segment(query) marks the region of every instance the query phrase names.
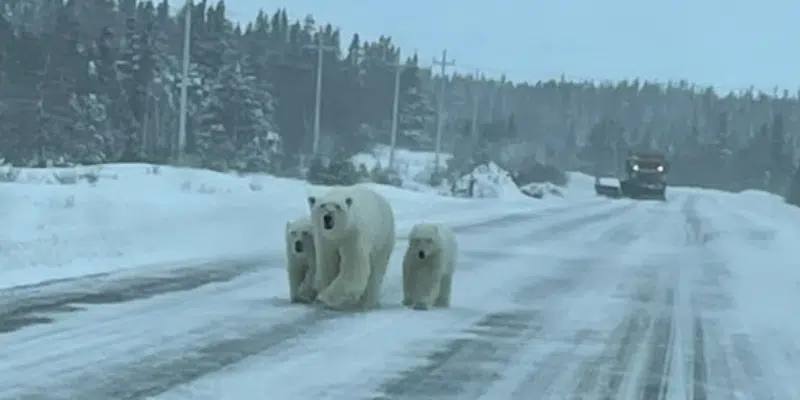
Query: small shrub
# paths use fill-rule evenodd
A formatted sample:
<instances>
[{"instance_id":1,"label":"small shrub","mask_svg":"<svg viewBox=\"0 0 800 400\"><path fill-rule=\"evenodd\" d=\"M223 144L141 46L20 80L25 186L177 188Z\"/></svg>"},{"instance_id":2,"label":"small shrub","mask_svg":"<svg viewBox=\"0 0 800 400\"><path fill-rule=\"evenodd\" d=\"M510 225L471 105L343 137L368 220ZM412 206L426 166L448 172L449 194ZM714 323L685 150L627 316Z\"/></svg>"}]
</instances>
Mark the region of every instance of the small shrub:
<instances>
[{"instance_id":1,"label":"small shrub","mask_svg":"<svg viewBox=\"0 0 800 400\"><path fill-rule=\"evenodd\" d=\"M79 179L79 174L73 170L69 170L71 171L57 172L53 173L53 178L54 176L55 181L62 185L73 185L78 183Z\"/></svg>"},{"instance_id":2,"label":"small shrub","mask_svg":"<svg viewBox=\"0 0 800 400\"><path fill-rule=\"evenodd\" d=\"M89 172L82 175L80 176L84 179L90 184L93 185L99 180L99 176L94 172Z\"/></svg>"},{"instance_id":3,"label":"small shrub","mask_svg":"<svg viewBox=\"0 0 800 400\"><path fill-rule=\"evenodd\" d=\"M197 188L197 192L203 194L213 194L217 193L217 191L214 187L205 185L206 184L202 184Z\"/></svg>"},{"instance_id":4,"label":"small shrub","mask_svg":"<svg viewBox=\"0 0 800 400\"><path fill-rule=\"evenodd\" d=\"M306 179L307 181L313 184L330 186L337 185L351 185L359 182L359 175L354 165L348 160L327 161L319 158L312 161Z\"/></svg>"},{"instance_id":5,"label":"small shrub","mask_svg":"<svg viewBox=\"0 0 800 400\"><path fill-rule=\"evenodd\" d=\"M16 168L9 166L2 166L0 169L0 182L16 182L20 174L20 170Z\"/></svg>"},{"instance_id":6,"label":"small shrub","mask_svg":"<svg viewBox=\"0 0 800 400\"><path fill-rule=\"evenodd\" d=\"M795 171L787 192L784 197L785 202L791 205L800 207L800 167L795 170Z\"/></svg>"},{"instance_id":7,"label":"small shrub","mask_svg":"<svg viewBox=\"0 0 800 400\"><path fill-rule=\"evenodd\" d=\"M386 185L389 185L397 187L402 187L403 182L401 177L394 171L388 168L382 168L381 164L377 163L369 173L369 180L375 183Z\"/></svg>"},{"instance_id":8,"label":"small shrub","mask_svg":"<svg viewBox=\"0 0 800 400\"><path fill-rule=\"evenodd\" d=\"M568 182L568 175L553 165L549 164L543 164L536 161L526 163L513 171L512 178L516 184L520 187L533 183L543 183L548 182L558 186L566 186Z\"/></svg>"},{"instance_id":9,"label":"small shrub","mask_svg":"<svg viewBox=\"0 0 800 400\"><path fill-rule=\"evenodd\" d=\"M441 168L439 168L432 173L428 182L429 185L433 187L438 187L442 185L446 178L446 171L445 171Z\"/></svg>"}]
</instances>

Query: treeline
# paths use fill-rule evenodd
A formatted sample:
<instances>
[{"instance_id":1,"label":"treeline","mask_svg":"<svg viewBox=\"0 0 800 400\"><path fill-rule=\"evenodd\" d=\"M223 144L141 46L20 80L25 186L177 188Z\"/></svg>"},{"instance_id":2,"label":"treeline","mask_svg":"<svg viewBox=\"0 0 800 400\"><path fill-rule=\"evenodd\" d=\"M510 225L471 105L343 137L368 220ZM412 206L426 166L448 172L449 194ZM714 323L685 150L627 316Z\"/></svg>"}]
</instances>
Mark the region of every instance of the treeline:
<instances>
[{"instance_id":1,"label":"treeline","mask_svg":"<svg viewBox=\"0 0 800 400\"><path fill-rule=\"evenodd\" d=\"M479 77L457 74L435 77L426 61L397 47L387 35L379 38L341 37L338 27L308 18L293 20L285 10L258 13L249 24L237 24L228 17L224 3L198 2L193 6L187 148L193 163L207 168L251 170L294 175L308 162L312 147L315 100L316 44L324 44L320 154L339 160L389 141L395 70L402 65L398 145L415 150L432 150L437 123L436 102L444 103L443 150L457 154L450 173L463 173L475 164L490 159L510 169L538 168L543 164L595 174L614 175L629 149L658 149L668 154L672 164L671 183L735 190L753 188L782 193L787 188L794 166L800 110L797 95L786 91L721 95L685 82L572 82L561 79L532 83L512 83L501 77ZM17 165L132 161L171 162L176 154L184 18L186 9L172 15L168 1L104 0L4 0L0 15L0 156ZM444 98L438 99L443 84Z\"/></svg>"}]
</instances>

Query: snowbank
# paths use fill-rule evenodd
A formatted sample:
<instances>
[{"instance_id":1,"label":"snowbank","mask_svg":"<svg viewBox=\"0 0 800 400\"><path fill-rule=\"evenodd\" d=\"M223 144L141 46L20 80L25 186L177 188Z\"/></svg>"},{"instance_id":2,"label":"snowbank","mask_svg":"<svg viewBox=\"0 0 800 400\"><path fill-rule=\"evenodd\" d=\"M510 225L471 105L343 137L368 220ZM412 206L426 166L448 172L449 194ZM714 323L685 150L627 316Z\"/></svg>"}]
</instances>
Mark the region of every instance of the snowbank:
<instances>
[{"instance_id":1,"label":"snowbank","mask_svg":"<svg viewBox=\"0 0 800 400\"><path fill-rule=\"evenodd\" d=\"M0 183L0 207L4 224L0 232L0 288L15 285L151 265L159 267L173 263L225 258L264 257L282 254L282 236L286 220L306 214L306 197L312 187L306 182L260 175L240 176L194 169L133 164L118 164L76 169L20 169L17 181ZM484 200L449 198L379 185L372 185L393 203L397 214L400 237L416 220L428 218L445 222L476 223L519 207L530 208L530 202L520 203L509 202L499 208L496 200ZM64 180L64 175L77 178Z\"/></svg>"},{"instance_id":2,"label":"snowbank","mask_svg":"<svg viewBox=\"0 0 800 400\"><path fill-rule=\"evenodd\" d=\"M784 199L780 196L775 194L760 190L747 189L742 191L737 194L742 199L752 200L763 204L763 202L776 202L783 203Z\"/></svg>"},{"instance_id":3,"label":"snowbank","mask_svg":"<svg viewBox=\"0 0 800 400\"><path fill-rule=\"evenodd\" d=\"M454 182L453 187L456 193L469 193L472 185L472 197L477 198L489 198L513 200L529 199L514 182L508 172L498 166L493 162L486 164L477 166L471 173L464 176Z\"/></svg>"},{"instance_id":4,"label":"snowbank","mask_svg":"<svg viewBox=\"0 0 800 400\"><path fill-rule=\"evenodd\" d=\"M470 176L474 176L476 180L476 197L509 199L536 198L569 198L582 199L595 196L594 187L594 177L578 172L567 172L568 178L568 183L564 188L549 182L537 183L532 183L519 187L512 180L509 173L493 163L475 168L473 174L464 176L456 183L457 189L464 190L469 186Z\"/></svg>"},{"instance_id":5,"label":"snowbank","mask_svg":"<svg viewBox=\"0 0 800 400\"><path fill-rule=\"evenodd\" d=\"M540 198L544 197L583 198L592 197L596 196L594 189L594 177L580 172L566 172L568 179L567 184L562 187L549 182L539 183L531 183L519 188L522 192L534 197ZM614 180L613 182L608 184L617 185L619 181Z\"/></svg>"},{"instance_id":6,"label":"snowbank","mask_svg":"<svg viewBox=\"0 0 800 400\"><path fill-rule=\"evenodd\" d=\"M509 178L509 174L493 163L488 166L478 167L477 177L477 197L504 199L504 200L537 197L548 197L585 198L589 196L594 196L594 177L578 172L567 172L569 182L566 187L560 187L548 182L528 184L519 189ZM397 171L403 182L401 187L414 191L428 193L434 193L447 196L451 195L451 188L448 184L438 188L432 187L428 184L433 171L435 156L434 152L417 152L404 149L396 149L395 156L395 163ZM376 166L388 167L389 161L389 146L378 145L371 153L362 153L352 157L351 161L357 167L362 164L370 170ZM458 190L466 190L469 185L469 177L465 176L455 183ZM452 158L452 154L440 153L440 168L446 168L448 160Z\"/></svg>"},{"instance_id":7,"label":"snowbank","mask_svg":"<svg viewBox=\"0 0 800 400\"><path fill-rule=\"evenodd\" d=\"M566 197L578 197L595 196L594 187L595 182L594 177L581 172L567 172L568 182L564 190ZM614 179L610 184L618 184L618 180Z\"/></svg>"},{"instance_id":8,"label":"snowbank","mask_svg":"<svg viewBox=\"0 0 800 400\"><path fill-rule=\"evenodd\" d=\"M520 191L524 194L530 197L541 199L545 197L552 197L550 196L562 197L564 196L562 188L559 187L549 182L545 182L543 183L531 183L520 187Z\"/></svg>"}]
</instances>

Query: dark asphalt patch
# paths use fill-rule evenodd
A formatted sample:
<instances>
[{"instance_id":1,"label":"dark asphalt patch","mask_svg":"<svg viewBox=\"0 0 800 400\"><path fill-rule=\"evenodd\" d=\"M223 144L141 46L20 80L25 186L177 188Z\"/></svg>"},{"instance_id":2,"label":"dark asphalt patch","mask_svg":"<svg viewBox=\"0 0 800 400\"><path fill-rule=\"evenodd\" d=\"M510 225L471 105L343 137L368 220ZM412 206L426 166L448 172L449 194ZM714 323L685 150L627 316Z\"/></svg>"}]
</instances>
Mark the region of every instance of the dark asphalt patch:
<instances>
[{"instance_id":1,"label":"dark asphalt patch","mask_svg":"<svg viewBox=\"0 0 800 400\"><path fill-rule=\"evenodd\" d=\"M673 318L673 310L675 298L674 289L669 289L666 298L663 308L654 317L651 336L650 335L647 352L649 361L645 373L645 383L643 389L643 399L660 399L665 397L669 390L669 381L667 373L673 360L669 357L670 341L672 336ZM683 390L683 388L676 388L676 390Z\"/></svg>"},{"instance_id":2,"label":"dark asphalt patch","mask_svg":"<svg viewBox=\"0 0 800 400\"><path fill-rule=\"evenodd\" d=\"M708 379L707 357L705 349L705 333L702 318L697 316L694 318L693 341L693 400L707 400Z\"/></svg>"},{"instance_id":3,"label":"dark asphalt patch","mask_svg":"<svg viewBox=\"0 0 800 400\"><path fill-rule=\"evenodd\" d=\"M52 314L79 311L85 309L80 305L91 304L114 304L149 298L162 294L173 292L190 291L214 283L228 282L242 275L256 271L262 264L250 261L237 262L210 263L188 267L174 269L161 276L120 279L111 281L83 282L56 292L37 291L28 295L21 293L3 296L0 305L0 333L9 333L31 325L53 322Z\"/></svg>"},{"instance_id":4,"label":"dark asphalt patch","mask_svg":"<svg viewBox=\"0 0 800 400\"><path fill-rule=\"evenodd\" d=\"M475 337L457 339L449 342L439 350L428 355L422 365L406 370L394 378L385 382L378 390L383 394L372 400L419 400L472 398L464 396L486 388L486 383L501 377L502 368L513 355L520 339L542 329L538 322L539 312L518 310L489 314L479 321L468 332L473 333Z\"/></svg>"}]
</instances>

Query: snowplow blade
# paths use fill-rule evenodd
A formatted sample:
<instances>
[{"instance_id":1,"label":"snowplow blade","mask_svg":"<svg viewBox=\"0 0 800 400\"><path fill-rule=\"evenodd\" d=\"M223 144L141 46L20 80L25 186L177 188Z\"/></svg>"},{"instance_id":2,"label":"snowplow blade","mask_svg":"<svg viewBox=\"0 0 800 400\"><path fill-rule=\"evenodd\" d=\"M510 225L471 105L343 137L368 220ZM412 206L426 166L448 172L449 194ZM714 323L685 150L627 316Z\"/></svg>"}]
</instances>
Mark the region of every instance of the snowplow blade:
<instances>
[{"instance_id":1,"label":"snowplow blade","mask_svg":"<svg viewBox=\"0 0 800 400\"><path fill-rule=\"evenodd\" d=\"M598 183L594 184L596 195L612 198L618 198L622 197L622 193L620 187L610 185L606 185Z\"/></svg>"},{"instance_id":2,"label":"snowplow blade","mask_svg":"<svg viewBox=\"0 0 800 400\"><path fill-rule=\"evenodd\" d=\"M643 199L666 200L665 191L666 187L650 187L638 185L623 180L620 185L620 190L622 195L628 198L635 199Z\"/></svg>"}]
</instances>

